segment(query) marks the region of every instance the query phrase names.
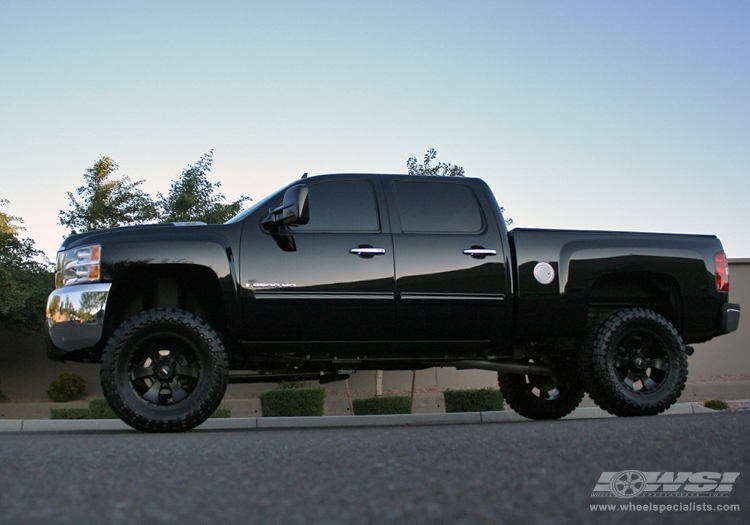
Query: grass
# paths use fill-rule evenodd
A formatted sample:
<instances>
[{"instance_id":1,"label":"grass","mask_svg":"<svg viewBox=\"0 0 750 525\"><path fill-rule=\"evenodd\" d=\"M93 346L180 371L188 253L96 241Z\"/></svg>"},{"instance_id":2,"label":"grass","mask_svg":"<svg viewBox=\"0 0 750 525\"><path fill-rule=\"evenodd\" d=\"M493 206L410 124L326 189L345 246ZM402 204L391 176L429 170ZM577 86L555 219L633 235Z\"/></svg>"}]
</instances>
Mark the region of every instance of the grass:
<instances>
[{"instance_id":1,"label":"grass","mask_svg":"<svg viewBox=\"0 0 750 525\"><path fill-rule=\"evenodd\" d=\"M702 404L707 408L714 410L725 410L729 408L728 403L722 400L716 399L709 399Z\"/></svg>"}]
</instances>

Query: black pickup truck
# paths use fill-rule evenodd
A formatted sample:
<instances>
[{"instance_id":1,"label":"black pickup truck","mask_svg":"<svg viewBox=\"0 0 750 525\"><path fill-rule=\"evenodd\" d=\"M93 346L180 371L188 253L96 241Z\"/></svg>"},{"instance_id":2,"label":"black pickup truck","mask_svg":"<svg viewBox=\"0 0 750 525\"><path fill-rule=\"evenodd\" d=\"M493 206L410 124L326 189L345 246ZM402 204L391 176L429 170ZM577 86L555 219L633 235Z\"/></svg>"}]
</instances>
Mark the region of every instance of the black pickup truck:
<instances>
[{"instance_id":1,"label":"black pickup truck","mask_svg":"<svg viewBox=\"0 0 750 525\"><path fill-rule=\"evenodd\" d=\"M197 223L148 225L90 232L67 237L57 255L56 289L48 299L46 330L50 358L101 363L101 382L106 398L119 417L138 430L159 432L184 431L202 423L218 406L229 382L336 381L360 370L414 370L437 366L498 371L499 386L510 407L530 419L554 419L573 411L586 391L601 408L619 416L654 415L674 404L684 388L691 345L737 329L741 308L728 302L729 280L727 259L716 236L507 228L502 213L488 185L478 178L343 174L318 176L295 181L220 226Z\"/></svg>"}]
</instances>

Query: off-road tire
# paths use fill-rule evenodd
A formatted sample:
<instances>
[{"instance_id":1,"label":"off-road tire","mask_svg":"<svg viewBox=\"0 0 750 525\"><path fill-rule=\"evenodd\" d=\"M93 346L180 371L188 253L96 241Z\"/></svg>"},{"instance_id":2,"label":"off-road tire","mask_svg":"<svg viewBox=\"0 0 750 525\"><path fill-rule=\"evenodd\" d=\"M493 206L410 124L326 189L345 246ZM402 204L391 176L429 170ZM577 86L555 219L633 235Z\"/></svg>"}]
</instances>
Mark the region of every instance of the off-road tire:
<instances>
[{"instance_id":1,"label":"off-road tire","mask_svg":"<svg viewBox=\"0 0 750 525\"><path fill-rule=\"evenodd\" d=\"M674 404L683 391L687 377L687 357L684 344L675 327L666 319L654 311L642 308L630 308L613 313L598 326L592 326L582 349L581 372L585 388L594 402L609 413L619 416L639 416L659 414Z\"/></svg>"},{"instance_id":2,"label":"off-road tire","mask_svg":"<svg viewBox=\"0 0 750 525\"><path fill-rule=\"evenodd\" d=\"M221 339L211 326L193 314L181 310L169 308L144 311L125 321L110 337L104 349L100 377L104 395L112 409L125 423L138 430L148 432L179 432L191 429L206 420L218 407L225 393L228 381L228 356Z\"/></svg>"},{"instance_id":3,"label":"off-road tire","mask_svg":"<svg viewBox=\"0 0 750 525\"><path fill-rule=\"evenodd\" d=\"M584 395L583 384L579 377L577 368L572 360L560 360L553 364L553 376L534 376L518 374L498 373L498 384L504 399L515 412L529 419L541 420L558 419L571 413L580 403Z\"/></svg>"}]
</instances>

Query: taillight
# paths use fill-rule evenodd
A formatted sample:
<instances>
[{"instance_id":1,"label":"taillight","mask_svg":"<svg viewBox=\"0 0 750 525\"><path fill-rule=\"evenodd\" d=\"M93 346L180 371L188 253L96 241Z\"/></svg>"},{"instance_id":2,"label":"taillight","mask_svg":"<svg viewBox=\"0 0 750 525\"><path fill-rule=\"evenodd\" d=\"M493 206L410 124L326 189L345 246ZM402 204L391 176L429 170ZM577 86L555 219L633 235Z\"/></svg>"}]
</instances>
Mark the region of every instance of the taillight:
<instances>
[{"instance_id":1,"label":"taillight","mask_svg":"<svg viewBox=\"0 0 750 525\"><path fill-rule=\"evenodd\" d=\"M714 256L715 268L715 273L717 288L718 291L725 292L729 292L729 270L727 258L725 252L719 252Z\"/></svg>"}]
</instances>

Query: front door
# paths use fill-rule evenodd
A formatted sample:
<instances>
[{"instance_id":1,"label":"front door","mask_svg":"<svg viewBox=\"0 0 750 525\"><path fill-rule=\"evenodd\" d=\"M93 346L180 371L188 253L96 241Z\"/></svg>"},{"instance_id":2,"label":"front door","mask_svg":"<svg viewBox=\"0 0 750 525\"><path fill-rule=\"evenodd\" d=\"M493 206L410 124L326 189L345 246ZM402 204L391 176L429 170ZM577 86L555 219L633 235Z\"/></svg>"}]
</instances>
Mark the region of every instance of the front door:
<instances>
[{"instance_id":1,"label":"front door","mask_svg":"<svg viewBox=\"0 0 750 525\"><path fill-rule=\"evenodd\" d=\"M245 341L302 342L355 342L393 339L395 323L393 249L387 221L382 190L377 179L337 177L313 178L299 182L308 186L309 223L302 225L293 225L273 234L260 227L260 221L267 210L260 210L246 219L242 236L240 266L240 277L243 288ZM281 192L278 197L279 203L283 197Z\"/></svg>"}]
</instances>

